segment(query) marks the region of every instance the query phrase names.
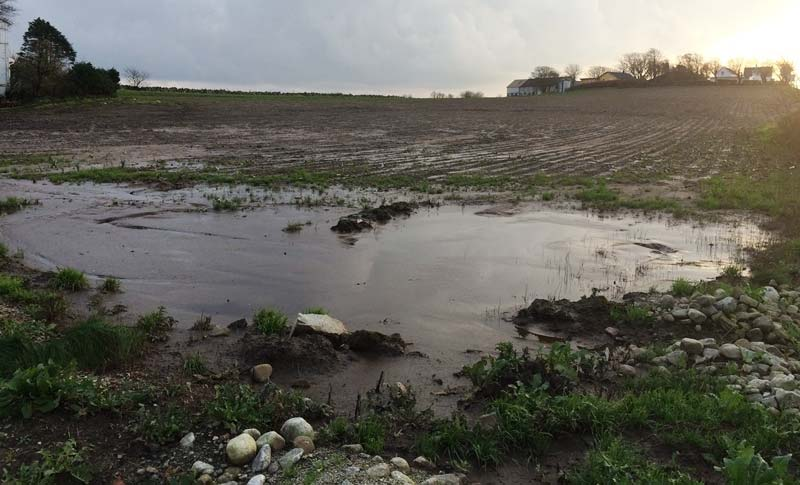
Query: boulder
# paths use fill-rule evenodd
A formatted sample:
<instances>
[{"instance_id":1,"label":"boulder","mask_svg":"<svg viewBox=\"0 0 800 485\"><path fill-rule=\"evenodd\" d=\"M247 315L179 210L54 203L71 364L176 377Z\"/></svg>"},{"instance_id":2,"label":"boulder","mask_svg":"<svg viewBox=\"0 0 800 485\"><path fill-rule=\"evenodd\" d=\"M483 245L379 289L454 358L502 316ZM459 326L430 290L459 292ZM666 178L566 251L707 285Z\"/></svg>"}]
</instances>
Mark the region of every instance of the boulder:
<instances>
[{"instance_id":1,"label":"boulder","mask_svg":"<svg viewBox=\"0 0 800 485\"><path fill-rule=\"evenodd\" d=\"M352 455L356 455L362 453L363 453L363 446L359 444L346 444L348 445L344 445L340 448L346 453Z\"/></svg>"},{"instance_id":2,"label":"boulder","mask_svg":"<svg viewBox=\"0 0 800 485\"><path fill-rule=\"evenodd\" d=\"M730 360L742 360L742 354L741 350L738 346L733 344L727 343L720 346L719 353L724 357Z\"/></svg>"},{"instance_id":3,"label":"boulder","mask_svg":"<svg viewBox=\"0 0 800 485\"><path fill-rule=\"evenodd\" d=\"M724 298L716 302L715 307L727 315L735 314L738 304L737 300L731 297L724 297Z\"/></svg>"},{"instance_id":4,"label":"boulder","mask_svg":"<svg viewBox=\"0 0 800 485\"><path fill-rule=\"evenodd\" d=\"M293 440L293 444L295 448L299 448L303 450L306 455L314 452L315 448L314 443L312 439L306 436L298 436Z\"/></svg>"},{"instance_id":5,"label":"boulder","mask_svg":"<svg viewBox=\"0 0 800 485\"><path fill-rule=\"evenodd\" d=\"M710 306L717 302L714 296L706 294L707 295L699 295L693 300L700 308Z\"/></svg>"},{"instance_id":6,"label":"boulder","mask_svg":"<svg viewBox=\"0 0 800 485\"><path fill-rule=\"evenodd\" d=\"M391 472L391 477L393 481L399 485L414 485L415 483L411 478L401 471L396 470Z\"/></svg>"},{"instance_id":7,"label":"boulder","mask_svg":"<svg viewBox=\"0 0 800 485\"><path fill-rule=\"evenodd\" d=\"M209 475L214 473L214 466L210 464L206 463L202 461L197 461L193 463L191 470L196 475L210 474Z\"/></svg>"},{"instance_id":8,"label":"boulder","mask_svg":"<svg viewBox=\"0 0 800 485\"><path fill-rule=\"evenodd\" d=\"M701 311L694 309L689 309L687 313L688 318L695 324L700 324L706 321L708 317Z\"/></svg>"},{"instance_id":9,"label":"boulder","mask_svg":"<svg viewBox=\"0 0 800 485\"><path fill-rule=\"evenodd\" d=\"M759 302L751 297L745 294L744 294L740 296L739 301L744 304L751 308L756 308L759 306Z\"/></svg>"},{"instance_id":10,"label":"boulder","mask_svg":"<svg viewBox=\"0 0 800 485\"><path fill-rule=\"evenodd\" d=\"M697 340L689 338L685 338L680 341L680 348L688 354L691 355L702 355L704 347L703 343Z\"/></svg>"},{"instance_id":11,"label":"boulder","mask_svg":"<svg viewBox=\"0 0 800 485\"><path fill-rule=\"evenodd\" d=\"M285 445L285 439L281 435L274 431L271 431L261 436L257 441L257 447L262 448L260 447L266 446L270 447L274 451L279 451L283 449Z\"/></svg>"},{"instance_id":12,"label":"boulder","mask_svg":"<svg viewBox=\"0 0 800 485\"><path fill-rule=\"evenodd\" d=\"M296 417L287 420L281 428L280 435L285 438L286 441L292 442L299 436L305 436L313 439L315 435L313 428L306 420L301 417Z\"/></svg>"},{"instance_id":13,"label":"boulder","mask_svg":"<svg viewBox=\"0 0 800 485\"><path fill-rule=\"evenodd\" d=\"M436 469L435 463L434 464L424 456L419 456L413 460L412 463L414 467L419 469L431 471Z\"/></svg>"},{"instance_id":14,"label":"boulder","mask_svg":"<svg viewBox=\"0 0 800 485\"><path fill-rule=\"evenodd\" d=\"M778 291L774 287L770 286L763 287L763 301L768 302L776 303L780 301L780 295Z\"/></svg>"},{"instance_id":15,"label":"boulder","mask_svg":"<svg viewBox=\"0 0 800 485\"><path fill-rule=\"evenodd\" d=\"M782 409L793 409L800 408L800 393L796 391L788 391L780 388L776 389L775 396L779 406Z\"/></svg>"},{"instance_id":16,"label":"boulder","mask_svg":"<svg viewBox=\"0 0 800 485\"><path fill-rule=\"evenodd\" d=\"M260 474L253 476L247 483L247 485L264 485L266 482L266 476L262 474Z\"/></svg>"},{"instance_id":17,"label":"boulder","mask_svg":"<svg viewBox=\"0 0 800 485\"><path fill-rule=\"evenodd\" d=\"M299 335L309 333L316 333L328 336L341 336L348 333L344 323L328 315L312 314L302 314L298 314L294 332Z\"/></svg>"},{"instance_id":18,"label":"boulder","mask_svg":"<svg viewBox=\"0 0 800 485\"><path fill-rule=\"evenodd\" d=\"M673 296L668 294L663 294L659 301L659 306L664 309L672 309L675 305L676 302L674 297Z\"/></svg>"},{"instance_id":19,"label":"boulder","mask_svg":"<svg viewBox=\"0 0 800 485\"><path fill-rule=\"evenodd\" d=\"M272 461L272 451L270 446L262 446L258 451L256 455L253 459L251 463L251 471L256 472L261 472L267 470Z\"/></svg>"},{"instance_id":20,"label":"boulder","mask_svg":"<svg viewBox=\"0 0 800 485\"><path fill-rule=\"evenodd\" d=\"M753 326L762 330L765 334L771 332L775 327L775 325L771 319L767 316L760 316L753 321Z\"/></svg>"},{"instance_id":21,"label":"boulder","mask_svg":"<svg viewBox=\"0 0 800 485\"><path fill-rule=\"evenodd\" d=\"M269 381L273 372L273 367L269 364L260 364L253 367L251 372L253 380L258 383L264 383Z\"/></svg>"},{"instance_id":22,"label":"boulder","mask_svg":"<svg viewBox=\"0 0 800 485\"><path fill-rule=\"evenodd\" d=\"M373 479L377 479L387 477L391 474L391 470L388 464L383 463L379 463L367 469L367 476Z\"/></svg>"},{"instance_id":23,"label":"boulder","mask_svg":"<svg viewBox=\"0 0 800 485\"><path fill-rule=\"evenodd\" d=\"M189 432L181 438L180 442L180 446L183 448L191 448L193 445L195 441L195 435L193 432Z\"/></svg>"},{"instance_id":24,"label":"boulder","mask_svg":"<svg viewBox=\"0 0 800 485\"><path fill-rule=\"evenodd\" d=\"M404 473L410 473L411 469L407 461L401 457L395 457L390 460L390 464L400 471Z\"/></svg>"},{"instance_id":25,"label":"boulder","mask_svg":"<svg viewBox=\"0 0 800 485\"><path fill-rule=\"evenodd\" d=\"M465 476L458 474L448 474L446 475L440 475L432 477L422 482L422 485L460 485L465 482Z\"/></svg>"},{"instance_id":26,"label":"boulder","mask_svg":"<svg viewBox=\"0 0 800 485\"><path fill-rule=\"evenodd\" d=\"M256 442L250 434L242 433L228 442L226 446L226 453L228 460L231 464L239 466L247 464L256 456L257 450Z\"/></svg>"},{"instance_id":27,"label":"boulder","mask_svg":"<svg viewBox=\"0 0 800 485\"><path fill-rule=\"evenodd\" d=\"M242 431L242 433L248 434L252 436L254 440L258 440L261 436L261 432L257 429L253 428L249 428Z\"/></svg>"}]
</instances>

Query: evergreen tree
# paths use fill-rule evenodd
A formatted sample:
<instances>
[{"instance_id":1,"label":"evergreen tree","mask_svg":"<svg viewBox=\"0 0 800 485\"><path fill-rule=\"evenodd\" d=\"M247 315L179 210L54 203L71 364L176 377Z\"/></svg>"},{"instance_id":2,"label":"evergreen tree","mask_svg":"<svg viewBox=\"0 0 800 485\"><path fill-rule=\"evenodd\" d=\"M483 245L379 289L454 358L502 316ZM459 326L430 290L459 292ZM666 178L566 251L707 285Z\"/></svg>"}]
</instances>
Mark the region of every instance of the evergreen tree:
<instances>
[{"instance_id":1,"label":"evergreen tree","mask_svg":"<svg viewBox=\"0 0 800 485\"><path fill-rule=\"evenodd\" d=\"M44 96L59 96L63 87L63 79L65 75L75 61L76 53L72 46L65 36L47 21L39 18L29 23L29 27L23 38L23 46L12 68L11 88L15 96L25 98Z\"/></svg>"}]
</instances>

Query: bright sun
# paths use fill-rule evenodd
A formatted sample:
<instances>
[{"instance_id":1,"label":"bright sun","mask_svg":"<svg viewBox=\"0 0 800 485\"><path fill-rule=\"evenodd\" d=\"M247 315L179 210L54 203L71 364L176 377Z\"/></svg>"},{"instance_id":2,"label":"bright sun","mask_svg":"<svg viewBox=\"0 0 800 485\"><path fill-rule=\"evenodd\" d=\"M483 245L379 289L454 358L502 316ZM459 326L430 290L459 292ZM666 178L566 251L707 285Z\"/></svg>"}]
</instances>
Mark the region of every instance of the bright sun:
<instances>
[{"instance_id":1,"label":"bright sun","mask_svg":"<svg viewBox=\"0 0 800 485\"><path fill-rule=\"evenodd\" d=\"M793 5L782 11L775 14L770 21L722 38L718 42L714 42L709 50L709 54L720 59L723 64L730 59L741 58L749 62L777 61L783 59L793 61L797 67L800 67L800 43L798 39L797 29L800 18L800 5Z\"/></svg>"}]
</instances>

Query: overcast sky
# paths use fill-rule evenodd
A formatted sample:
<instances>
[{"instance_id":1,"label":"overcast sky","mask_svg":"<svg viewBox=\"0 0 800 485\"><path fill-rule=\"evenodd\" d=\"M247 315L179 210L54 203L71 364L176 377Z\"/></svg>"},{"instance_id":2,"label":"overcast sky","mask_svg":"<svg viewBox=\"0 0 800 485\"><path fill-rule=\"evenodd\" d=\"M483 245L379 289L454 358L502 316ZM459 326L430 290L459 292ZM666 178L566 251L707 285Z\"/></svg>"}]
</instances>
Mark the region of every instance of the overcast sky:
<instances>
[{"instance_id":1,"label":"overcast sky","mask_svg":"<svg viewBox=\"0 0 800 485\"><path fill-rule=\"evenodd\" d=\"M546 64L560 68L569 63L614 66L621 53L657 47L671 58L690 50L717 56L732 56L731 46L742 46L747 32L754 37L790 14L800 14L795 0L275 0L17 0L19 12L10 37L12 52L18 49L28 22L39 16L51 22L70 39L80 58L104 67L136 66L148 70L156 81L181 85L257 89L335 91L427 95L432 90L455 92L465 89L481 89L488 95L501 94L510 80L526 76L535 65ZM786 57L800 58L800 53L787 53Z\"/></svg>"}]
</instances>

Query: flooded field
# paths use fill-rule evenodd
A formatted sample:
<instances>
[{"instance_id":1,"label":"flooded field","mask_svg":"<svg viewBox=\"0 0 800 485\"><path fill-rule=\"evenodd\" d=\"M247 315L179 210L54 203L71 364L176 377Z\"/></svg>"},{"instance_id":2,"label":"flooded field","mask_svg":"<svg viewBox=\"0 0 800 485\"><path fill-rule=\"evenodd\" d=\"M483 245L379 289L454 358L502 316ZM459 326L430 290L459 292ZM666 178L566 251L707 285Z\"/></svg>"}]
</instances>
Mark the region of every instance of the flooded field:
<instances>
[{"instance_id":1,"label":"flooded field","mask_svg":"<svg viewBox=\"0 0 800 485\"><path fill-rule=\"evenodd\" d=\"M96 279L111 275L121 279L125 291L109 303L128 305L131 318L163 304L177 319L185 330L203 313L220 324L251 315L260 307L275 306L290 315L309 307L323 307L352 328L401 334L423 353L445 357L462 353L466 349L488 350L516 333L502 317L537 298L578 298L596 291L616 299L628 292L667 287L676 277L698 280L715 277L725 265L742 262L742 248L760 243L767 236L749 222L733 225L674 222L666 216L651 219L620 215L602 217L579 211L558 211L535 205L515 207L453 206L419 209L415 215L352 237L339 236L329 229L340 217L356 211L347 207L303 209L289 204L270 204L250 210L220 213L207 210L209 188L164 192L113 186L76 186L2 181L1 191L39 200L41 205L4 218L0 224L3 242L23 253L27 263L41 269L77 267ZM298 233L283 232L291 222L303 225ZM290 200L295 194L284 194L275 200Z\"/></svg>"}]
</instances>

